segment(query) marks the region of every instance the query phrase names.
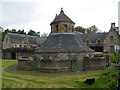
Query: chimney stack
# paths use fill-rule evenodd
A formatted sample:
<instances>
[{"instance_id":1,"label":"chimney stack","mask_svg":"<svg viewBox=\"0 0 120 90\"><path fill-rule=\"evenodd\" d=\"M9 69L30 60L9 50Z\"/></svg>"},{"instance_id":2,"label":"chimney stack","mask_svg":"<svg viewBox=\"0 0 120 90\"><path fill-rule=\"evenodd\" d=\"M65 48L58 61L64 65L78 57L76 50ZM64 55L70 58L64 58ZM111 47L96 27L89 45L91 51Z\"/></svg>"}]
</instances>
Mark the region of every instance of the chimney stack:
<instances>
[{"instance_id":1,"label":"chimney stack","mask_svg":"<svg viewBox=\"0 0 120 90\"><path fill-rule=\"evenodd\" d=\"M115 28L115 23L111 23L111 29Z\"/></svg>"},{"instance_id":2,"label":"chimney stack","mask_svg":"<svg viewBox=\"0 0 120 90\"><path fill-rule=\"evenodd\" d=\"M37 32L37 36L40 37L40 32Z\"/></svg>"},{"instance_id":3,"label":"chimney stack","mask_svg":"<svg viewBox=\"0 0 120 90\"><path fill-rule=\"evenodd\" d=\"M120 32L119 31L119 27L116 27L116 31Z\"/></svg>"}]
</instances>

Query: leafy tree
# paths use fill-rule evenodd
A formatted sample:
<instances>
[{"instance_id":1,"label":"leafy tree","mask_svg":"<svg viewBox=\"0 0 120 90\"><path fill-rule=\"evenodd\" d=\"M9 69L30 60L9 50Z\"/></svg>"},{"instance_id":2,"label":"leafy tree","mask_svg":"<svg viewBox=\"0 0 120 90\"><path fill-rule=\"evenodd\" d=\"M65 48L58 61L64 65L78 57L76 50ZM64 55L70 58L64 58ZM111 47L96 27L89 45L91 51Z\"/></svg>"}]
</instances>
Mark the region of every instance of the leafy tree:
<instances>
[{"instance_id":1,"label":"leafy tree","mask_svg":"<svg viewBox=\"0 0 120 90\"><path fill-rule=\"evenodd\" d=\"M96 33L100 31L94 24L92 27L91 25L91 28L94 34L95 33Z\"/></svg>"},{"instance_id":2,"label":"leafy tree","mask_svg":"<svg viewBox=\"0 0 120 90\"><path fill-rule=\"evenodd\" d=\"M17 33L16 29L12 29L11 33Z\"/></svg>"},{"instance_id":3,"label":"leafy tree","mask_svg":"<svg viewBox=\"0 0 120 90\"><path fill-rule=\"evenodd\" d=\"M76 28L75 26L75 31L76 31L80 32L85 33L85 28L84 28L81 26L77 26Z\"/></svg>"},{"instance_id":4,"label":"leafy tree","mask_svg":"<svg viewBox=\"0 0 120 90\"><path fill-rule=\"evenodd\" d=\"M88 28L86 28L85 33L89 34L94 33L98 33L100 30L94 25Z\"/></svg>"},{"instance_id":5,"label":"leafy tree","mask_svg":"<svg viewBox=\"0 0 120 90\"><path fill-rule=\"evenodd\" d=\"M92 32L91 28L86 28L85 33L87 34L91 34Z\"/></svg>"},{"instance_id":6,"label":"leafy tree","mask_svg":"<svg viewBox=\"0 0 120 90\"><path fill-rule=\"evenodd\" d=\"M37 36L37 34L34 30L31 30L26 34L29 35Z\"/></svg>"},{"instance_id":7,"label":"leafy tree","mask_svg":"<svg viewBox=\"0 0 120 90\"><path fill-rule=\"evenodd\" d=\"M2 33L2 40L3 40L6 34L9 33L24 34L25 34L27 33L23 30L25 29L21 30L19 28L18 32L16 29L13 29L9 30L11 29L7 29L3 32ZM29 35L37 36L37 34L34 30L31 30L26 34Z\"/></svg>"},{"instance_id":8,"label":"leafy tree","mask_svg":"<svg viewBox=\"0 0 120 90\"><path fill-rule=\"evenodd\" d=\"M45 37L48 36L48 33L43 32L45 33L41 34L41 37Z\"/></svg>"},{"instance_id":9,"label":"leafy tree","mask_svg":"<svg viewBox=\"0 0 120 90\"><path fill-rule=\"evenodd\" d=\"M2 42L4 39L5 35L9 32L11 31L8 29L7 29L3 32L2 33Z\"/></svg>"},{"instance_id":10,"label":"leafy tree","mask_svg":"<svg viewBox=\"0 0 120 90\"><path fill-rule=\"evenodd\" d=\"M93 26L86 28L81 27L83 26L79 26L75 27L75 31L76 31L88 34L94 33L98 33L100 31L94 24Z\"/></svg>"},{"instance_id":11,"label":"leafy tree","mask_svg":"<svg viewBox=\"0 0 120 90\"><path fill-rule=\"evenodd\" d=\"M21 34L26 34L26 32L24 32L24 28L23 30L18 30L18 32L16 33Z\"/></svg>"}]
</instances>

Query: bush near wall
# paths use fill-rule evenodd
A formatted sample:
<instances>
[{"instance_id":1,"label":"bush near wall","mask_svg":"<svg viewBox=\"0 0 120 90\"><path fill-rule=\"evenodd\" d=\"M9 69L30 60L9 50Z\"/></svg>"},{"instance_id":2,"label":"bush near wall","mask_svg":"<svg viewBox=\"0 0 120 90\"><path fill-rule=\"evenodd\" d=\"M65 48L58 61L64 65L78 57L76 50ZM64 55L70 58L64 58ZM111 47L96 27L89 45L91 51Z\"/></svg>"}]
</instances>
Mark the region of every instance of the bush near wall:
<instances>
[{"instance_id":1,"label":"bush near wall","mask_svg":"<svg viewBox=\"0 0 120 90\"><path fill-rule=\"evenodd\" d=\"M110 59L110 60L112 63L116 63L118 57L119 61L120 59L120 54L117 55L117 56L113 53L109 54L105 54L105 55L109 55Z\"/></svg>"}]
</instances>

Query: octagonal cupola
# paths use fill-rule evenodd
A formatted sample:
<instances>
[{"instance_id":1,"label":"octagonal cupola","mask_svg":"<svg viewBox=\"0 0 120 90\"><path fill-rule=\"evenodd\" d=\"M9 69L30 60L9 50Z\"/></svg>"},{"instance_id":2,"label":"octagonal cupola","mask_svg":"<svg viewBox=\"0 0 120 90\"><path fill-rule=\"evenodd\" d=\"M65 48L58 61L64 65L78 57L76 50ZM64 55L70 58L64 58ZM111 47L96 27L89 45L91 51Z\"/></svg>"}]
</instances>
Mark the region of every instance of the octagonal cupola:
<instances>
[{"instance_id":1,"label":"octagonal cupola","mask_svg":"<svg viewBox=\"0 0 120 90\"><path fill-rule=\"evenodd\" d=\"M74 32L74 26L75 24L64 12L62 7L59 15L56 14L56 15L53 21L50 23L51 27L51 32Z\"/></svg>"}]
</instances>

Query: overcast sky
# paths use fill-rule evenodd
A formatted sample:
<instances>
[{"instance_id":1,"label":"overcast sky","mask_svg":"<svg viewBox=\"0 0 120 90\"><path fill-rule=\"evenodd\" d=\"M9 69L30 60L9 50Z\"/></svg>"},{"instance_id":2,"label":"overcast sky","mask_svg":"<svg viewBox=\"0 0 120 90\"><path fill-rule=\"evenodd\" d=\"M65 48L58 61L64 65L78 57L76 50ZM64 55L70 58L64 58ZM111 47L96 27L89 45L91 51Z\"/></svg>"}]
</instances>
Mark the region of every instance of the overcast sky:
<instances>
[{"instance_id":1,"label":"overcast sky","mask_svg":"<svg viewBox=\"0 0 120 90\"><path fill-rule=\"evenodd\" d=\"M56 14L59 14L62 7L66 15L69 17L76 23L75 26L82 26L86 28L92 26L92 25L96 25L102 32L105 31L105 32L109 31L111 23L114 22L116 23L116 26L118 26L118 1L120 1L120 0L0 0L0 26L1 26L5 29L9 28L10 29L25 29L25 31L28 31L30 29L34 30L37 32L43 33L44 32L49 33L51 30L50 24L53 20Z\"/></svg>"}]
</instances>

